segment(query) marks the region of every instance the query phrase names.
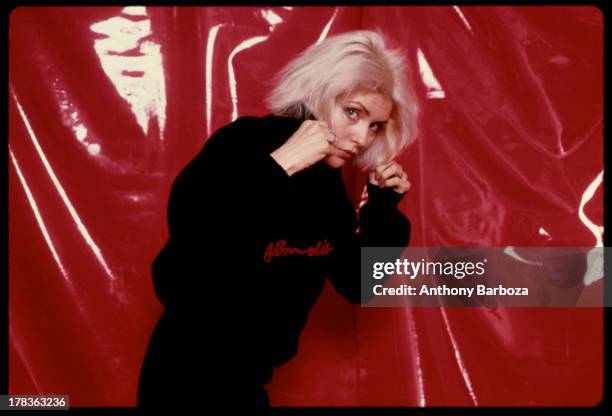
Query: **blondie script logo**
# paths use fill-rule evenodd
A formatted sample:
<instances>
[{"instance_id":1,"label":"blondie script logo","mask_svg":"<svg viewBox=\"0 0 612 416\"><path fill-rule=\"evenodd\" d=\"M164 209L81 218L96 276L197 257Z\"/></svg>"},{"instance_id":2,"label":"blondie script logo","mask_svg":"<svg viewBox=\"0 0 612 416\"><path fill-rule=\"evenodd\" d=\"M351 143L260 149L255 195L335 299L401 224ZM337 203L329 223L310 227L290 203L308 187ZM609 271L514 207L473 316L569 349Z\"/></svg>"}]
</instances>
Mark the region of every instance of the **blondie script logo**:
<instances>
[{"instance_id":1,"label":"blondie script logo","mask_svg":"<svg viewBox=\"0 0 612 416\"><path fill-rule=\"evenodd\" d=\"M270 242L267 247L264 254L264 260L267 264L275 257L298 254L296 255L305 255L309 257L325 256L331 252L333 248L327 240L319 241L313 246L303 249L300 248L287 246L287 242L284 240L280 240L275 244Z\"/></svg>"}]
</instances>

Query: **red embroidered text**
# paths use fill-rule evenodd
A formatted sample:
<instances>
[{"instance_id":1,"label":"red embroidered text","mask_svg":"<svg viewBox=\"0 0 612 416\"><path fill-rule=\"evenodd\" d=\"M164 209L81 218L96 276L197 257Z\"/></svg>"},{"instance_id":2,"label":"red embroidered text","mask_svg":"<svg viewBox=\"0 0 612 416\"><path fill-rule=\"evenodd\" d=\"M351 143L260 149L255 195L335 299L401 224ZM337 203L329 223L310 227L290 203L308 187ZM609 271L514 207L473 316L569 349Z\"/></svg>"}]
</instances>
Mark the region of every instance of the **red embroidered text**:
<instances>
[{"instance_id":1,"label":"red embroidered text","mask_svg":"<svg viewBox=\"0 0 612 416\"><path fill-rule=\"evenodd\" d=\"M319 241L313 246L303 249L287 246L285 240L279 240L275 245L271 241L267 247L264 254L264 261L268 263L275 257L297 254L300 255L305 255L309 257L324 256L330 253L334 249L327 240Z\"/></svg>"}]
</instances>

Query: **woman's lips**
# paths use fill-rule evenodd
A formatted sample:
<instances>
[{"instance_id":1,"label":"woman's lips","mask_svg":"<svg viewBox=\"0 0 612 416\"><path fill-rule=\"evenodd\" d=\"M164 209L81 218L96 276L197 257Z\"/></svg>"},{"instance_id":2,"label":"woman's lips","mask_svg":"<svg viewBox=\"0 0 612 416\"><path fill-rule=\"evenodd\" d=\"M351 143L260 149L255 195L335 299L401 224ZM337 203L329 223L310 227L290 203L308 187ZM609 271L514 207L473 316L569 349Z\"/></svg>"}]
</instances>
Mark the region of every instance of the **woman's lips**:
<instances>
[{"instance_id":1,"label":"woman's lips","mask_svg":"<svg viewBox=\"0 0 612 416\"><path fill-rule=\"evenodd\" d=\"M341 155L340 156L345 159L350 159L352 158L354 154L353 153L348 151L341 148L336 148L340 151Z\"/></svg>"}]
</instances>

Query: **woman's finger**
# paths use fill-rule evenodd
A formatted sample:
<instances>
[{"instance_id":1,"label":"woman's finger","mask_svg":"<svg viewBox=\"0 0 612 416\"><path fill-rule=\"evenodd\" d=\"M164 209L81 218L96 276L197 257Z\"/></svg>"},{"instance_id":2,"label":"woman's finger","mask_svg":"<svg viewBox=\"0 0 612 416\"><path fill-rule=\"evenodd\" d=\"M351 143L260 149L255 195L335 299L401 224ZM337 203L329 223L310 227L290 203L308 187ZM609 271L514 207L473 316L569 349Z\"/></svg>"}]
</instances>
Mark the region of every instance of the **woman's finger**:
<instances>
[{"instance_id":1,"label":"woman's finger","mask_svg":"<svg viewBox=\"0 0 612 416\"><path fill-rule=\"evenodd\" d=\"M399 177L395 176L381 182L381 187L386 188L391 187L395 187L399 185L401 181L401 180Z\"/></svg>"},{"instance_id":2,"label":"woman's finger","mask_svg":"<svg viewBox=\"0 0 612 416\"><path fill-rule=\"evenodd\" d=\"M391 161L384 164L379 165L374 169L376 180L381 183L383 179L383 175L384 171L394 164L394 161Z\"/></svg>"},{"instance_id":3,"label":"woman's finger","mask_svg":"<svg viewBox=\"0 0 612 416\"><path fill-rule=\"evenodd\" d=\"M371 171L368 178L369 182L373 184L378 186L379 184L378 180L376 178L377 174L376 171Z\"/></svg>"},{"instance_id":4,"label":"woman's finger","mask_svg":"<svg viewBox=\"0 0 612 416\"><path fill-rule=\"evenodd\" d=\"M404 178L398 176L394 176L381 183L380 187L385 188L392 188L399 193L404 193L410 188L410 184L408 180Z\"/></svg>"},{"instance_id":5,"label":"woman's finger","mask_svg":"<svg viewBox=\"0 0 612 416\"><path fill-rule=\"evenodd\" d=\"M383 181L391 177L395 176L399 176L403 173L403 169L402 168L398 163L394 162L393 163L386 167L382 173L380 180Z\"/></svg>"}]
</instances>

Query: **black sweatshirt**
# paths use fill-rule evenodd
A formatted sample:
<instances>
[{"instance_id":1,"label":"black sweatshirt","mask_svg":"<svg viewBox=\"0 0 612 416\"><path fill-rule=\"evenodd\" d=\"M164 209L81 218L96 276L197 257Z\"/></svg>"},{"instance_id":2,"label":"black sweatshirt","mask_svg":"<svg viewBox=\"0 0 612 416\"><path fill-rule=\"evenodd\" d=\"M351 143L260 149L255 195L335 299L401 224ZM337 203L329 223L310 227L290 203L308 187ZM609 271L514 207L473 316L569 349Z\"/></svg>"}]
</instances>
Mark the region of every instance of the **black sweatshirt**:
<instances>
[{"instance_id":1,"label":"black sweatshirt","mask_svg":"<svg viewBox=\"0 0 612 416\"><path fill-rule=\"evenodd\" d=\"M257 368L257 382L268 383L273 367L283 364L296 354L300 334L328 276L336 290L353 304L360 304L360 246L405 247L409 241L410 223L396 207L402 195L388 188L384 190L368 183L369 201L360 209L359 218L347 195L340 170L329 167L322 161L291 176L269 155L295 132L303 120L269 115L265 117L242 117L214 133L197 156L181 172L172 186L168 208L169 240L153 263L152 273L156 294L176 322L186 323L205 338L199 348L220 362L231 360L244 375L245 368ZM155 342L180 342L168 340L158 333Z\"/></svg>"}]
</instances>

